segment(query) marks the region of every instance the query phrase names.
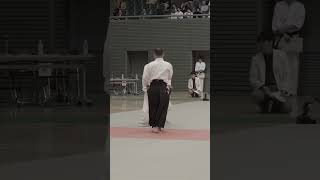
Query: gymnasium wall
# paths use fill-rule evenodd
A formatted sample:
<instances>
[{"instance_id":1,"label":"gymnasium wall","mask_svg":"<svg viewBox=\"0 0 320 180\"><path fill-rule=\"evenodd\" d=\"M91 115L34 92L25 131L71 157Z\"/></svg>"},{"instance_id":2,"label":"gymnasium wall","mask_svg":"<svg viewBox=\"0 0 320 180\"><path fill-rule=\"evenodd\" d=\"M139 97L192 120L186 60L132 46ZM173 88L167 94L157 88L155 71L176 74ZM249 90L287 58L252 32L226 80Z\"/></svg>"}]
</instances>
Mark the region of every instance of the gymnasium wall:
<instances>
[{"instance_id":1,"label":"gymnasium wall","mask_svg":"<svg viewBox=\"0 0 320 180\"><path fill-rule=\"evenodd\" d=\"M202 19L187 19L175 20L165 19L115 20L111 20L107 40L109 44L105 47L109 52L108 56L105 60L105 67L104 76L108 76L107 65L113 73L118 74L125 73L127 69L126 64L127 64L126 51L150 51L155 48L160 47L165 48L166 52L166 60L172 63L174 70L173 85L176 90L186 90L189 74L192 70L193 66L192 61L192 51L210 51L210 20L206 18ZM149 56L149 61L151 61L153 57ZM141 79L142 72L141 71L140 77ZM205 60L209 62L209 59Z\"/></svg>"}]
</instances>

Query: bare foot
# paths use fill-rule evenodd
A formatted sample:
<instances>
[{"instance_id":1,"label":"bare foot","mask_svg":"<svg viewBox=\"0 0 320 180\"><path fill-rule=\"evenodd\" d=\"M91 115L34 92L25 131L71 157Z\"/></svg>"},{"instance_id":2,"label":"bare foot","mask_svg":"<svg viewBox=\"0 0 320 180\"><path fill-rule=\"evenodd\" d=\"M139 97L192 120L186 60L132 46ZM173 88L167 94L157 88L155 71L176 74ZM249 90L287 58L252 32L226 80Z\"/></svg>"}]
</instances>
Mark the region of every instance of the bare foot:
<instances>
[{"instance_id":1,"label":"bare foot","mask_svg":"<svg viewBox=\"0 0 320 180\"><path fill-rule=\"evenodd\" d=\"M152 132L155 133L160 133L160 129L158 128L152 128Z\"/></svg>"}]
</instances>

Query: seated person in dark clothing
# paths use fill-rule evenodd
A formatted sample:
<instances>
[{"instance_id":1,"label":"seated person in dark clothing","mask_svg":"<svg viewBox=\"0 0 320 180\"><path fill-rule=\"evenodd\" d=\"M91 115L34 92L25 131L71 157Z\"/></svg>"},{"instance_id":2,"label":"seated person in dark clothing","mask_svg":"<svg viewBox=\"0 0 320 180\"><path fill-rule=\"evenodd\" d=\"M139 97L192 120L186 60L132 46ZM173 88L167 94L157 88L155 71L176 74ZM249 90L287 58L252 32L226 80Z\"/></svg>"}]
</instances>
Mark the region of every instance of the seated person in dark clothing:
<instances>
[{"instance_id":1,"label":"seated person in dark clothing","mask_svg":"<svg viewBox=\"0 0 320 180\"><path fill-rule=\"evenodd\" d=\"M197 18L201 18L203 17L199 15L203 14L201 13L201 9L199 8L197 8L195 12L193 14L194 16L192 17Z\"/></svg>"},{"instance_id":2,"label":"seated person in dark clothing","mask_svg":"<svg viewBox=\"0 0 320 180\"><path fill-rule=\"evenodd\" d=\"M258 106L261 112L268 113L288 113L291 111L291 107L286 97L279 88L281 83L280 78L282 72L274 59L273 52L273 37L272 33L261 33L258 38L259 52L252 58L250 70L250 83L253 89L253 95L255 102Z\"/></svg>"},{"instance_id":3,"label":"seated person in dark clothing","mask_svg":"<svg viewBox=\"0 0 320 180\"><path fill-rule=\"evenodd\" d=\"M188 86L189 94L193 97L200 97L201 92L200 89L201 83L200 85L200 80L197 76L196 78L196 73L194 72L191 73L191 77L188 81Z\"/></svg>"}]
</instances>

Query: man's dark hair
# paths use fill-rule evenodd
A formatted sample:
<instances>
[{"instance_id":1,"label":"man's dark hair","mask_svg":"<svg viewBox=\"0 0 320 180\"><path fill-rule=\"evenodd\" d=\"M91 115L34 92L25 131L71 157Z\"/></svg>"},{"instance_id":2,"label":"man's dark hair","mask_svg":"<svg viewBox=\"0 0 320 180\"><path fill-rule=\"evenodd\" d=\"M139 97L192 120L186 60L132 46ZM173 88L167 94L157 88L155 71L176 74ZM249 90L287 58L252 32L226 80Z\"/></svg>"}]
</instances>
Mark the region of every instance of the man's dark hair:
<instances>
[{"instance_id":1,"label":"man's dark hair","mask_svg":"<svg viewBox=\"0 0 320 180\"><path fill-rule=\"evenodd\" d=\"M262 32L258 35L257 39L257 43L258 42L273 41L274 39L273 33L271 32Z\"/></svg>"},{"instance_id":2,"label":"man's dark hair","mask_svg":"<svg viewBox=\"0 0 320 180\"><path fill-rule=\"evenodd\" d=\"M161 48L157 48L154 50L154 54L159 57L162 56L163 56L164 52L165 51Z\"/></svg>"}]
</instances>

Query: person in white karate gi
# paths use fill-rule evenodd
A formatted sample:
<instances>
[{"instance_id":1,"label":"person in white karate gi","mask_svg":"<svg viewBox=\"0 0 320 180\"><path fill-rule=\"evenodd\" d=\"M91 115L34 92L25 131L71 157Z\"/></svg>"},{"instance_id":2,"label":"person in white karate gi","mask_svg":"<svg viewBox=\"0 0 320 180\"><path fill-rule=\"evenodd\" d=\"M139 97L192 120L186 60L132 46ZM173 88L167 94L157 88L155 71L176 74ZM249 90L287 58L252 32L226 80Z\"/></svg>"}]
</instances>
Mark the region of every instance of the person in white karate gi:
<instances>
[{"instance_id":1,"label":"person in white karate gi","mask_svg":"<svg viewBox=\"0 0 320 180\"><path fill-rule=\"evenodd\" d=\"M304 25L305 19L306 14L304 5L300 2L296 0L283 0L276 3L274 10L273 18L272 23L272 29L276 37L275 43L275 47L286 52L288 64L288 72L289 70L288 79L288 88L289 94L295 96L297 95L299 74L299 51L302 51L302 41L300 37L300 31Z\"/></svg>"},{"instance_id":2,"label":"person in white karate gi","mask_svg":"<svg viewBox=\"0 0 320 180\"><path fill-rule=\"evenodd\" d=\"M191 78L188 81L188 91L192 98L193 97L200 97L201 92L200 89L201 88L200 85L201 87L200 82L200 80L197 76L196 78L196 73L194 72L189 73L191 74Z\"/></svg>"},{"instance_id":3,"label":"person in white karate gi","mask_svg":"<svg viewBox=\"0 0 320 180\"><path fill-rule=\"evenodd\" d=\"M298 92L299 74L300 54L303 49L303 39L300 35L300 32L303 27L305 20L306 15L306 11L304 5L300 2L296 0L282 0L275 5L272 23L272 29L274 33L277 37L274 44L276 49L285 53L278 57L286 61L288 74L286 78L288 91L287 93L290 97L292 108L291 116L297 116L299 111L298 102Z\"/></svg>"},{"instance_id":4,"label":"person in white karate gi","mask_svg":"<svg viewBox=\"0 0 320 180\"><path fill-rule=\"evenodd\" d=\"M258 44L260 48L258 53L252 58L250 70L250 76L249 78L253 93L252 93L254 101L258 106L260 112L265 113L287 113L291 111L290 103L287 100L286 95L282 92L286 92L286 85L285 79L282 78L288 74L283 67L286 64L280 63L282 62L274 58L276 54L273 48L273 35L270 31L270 33L261 33L258 38Z\"/></svg>"},{"instance_id":5,"label":"person in white karate gi","mask_svg":"<svg viewBox=\"0 0 320 180\"><path fill-rule=\"evenodd\" d=\"M163 59L165 54L163 49L158 48L154 50L154 56L155 60L149 63L145 66L142 79L143 83L146 87L148 96L149 118L149 124L152 128L152 132L157 133L162 132L166 122L168 108L169 106L170 96L172 89L171 83L173 74L173 69L172 65L168 62Z\"/></svg>"},{"instance_id":6,"label":"person in white karate gi","mask_svg":"<svg viewBox=\"0 0 320 180\"><path fill-rule=\"evenodd\" d=\"M200 95L202 99L203 97L204 84L205 74L206 66L205 62L204 62L202 57L199 57L195 65L195 71L197 75L197 76L200 80L200 85L199 90L201 93Z\"/></svg>"}]
</instances>

